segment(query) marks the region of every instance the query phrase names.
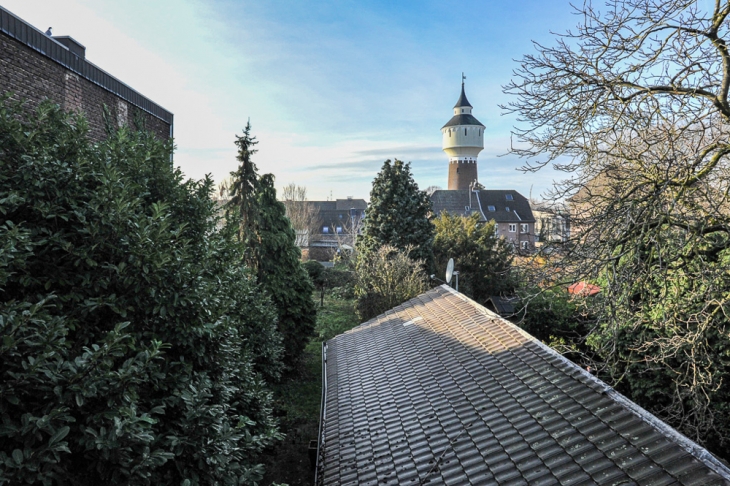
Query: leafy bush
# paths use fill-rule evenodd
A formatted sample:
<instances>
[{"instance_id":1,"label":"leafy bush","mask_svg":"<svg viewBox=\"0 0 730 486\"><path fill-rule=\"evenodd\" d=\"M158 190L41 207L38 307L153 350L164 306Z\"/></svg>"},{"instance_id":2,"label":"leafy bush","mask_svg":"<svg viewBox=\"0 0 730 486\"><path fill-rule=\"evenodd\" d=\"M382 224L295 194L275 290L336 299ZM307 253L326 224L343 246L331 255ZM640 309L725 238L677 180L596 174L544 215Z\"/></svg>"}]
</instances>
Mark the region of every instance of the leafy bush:
<instances>
[{"instance_id":1,"label":"leafy bush","mask_svg":"<svg viewBox=\"0 0 730 486\"><path fill-rule=\"evenodd\" d=\"M357 299L355 308L362 322L368 320L414 297L427 290L427 277L423 269L424 263L420 260L412 260L409 256L410 247L403 252L389 245L383 245L375 251L363 252L358 254L356 266L356 277L355 292Z\"/></svg>"},{"instance_id":2,"label":"leafy bush","mask_svg":"<svg viewBox=\"0 0 730 486\"><path fill-rule=\"evenodd\" d=\"M503 238L495 235L495 222L480 223L480 215L475 213L468 217L443 212L434 221L436 234L434 239L433 248L438 274L443 278L449 258L454 257L455 269L460 272L459 279L460 291L483 304L490 296L514 292L515 284L510 273L513 256L511 245Z\"/></svg>"},{"instance_id":3,"label":"leafy bush","mask_svg":"<svg viewBox=\"0 0 730 486\"><path fill-rule=\"evenodd\" d=\"M307 272L312 282L315 287L319 288L323 285L325 281L324 277L325 269L319 262L312 260L308 260L301 265Z\"/></svg>"},{"instance_id":4,"label":"leafy bush","mask_svg":"<svg viewBox=\"0 0 730 486\"><path fill-rule=\"evenodd\" d=\"M84 118L65 114L56 106L43 103L34 116L27 116L18 105L0 106L0 374L0 484L249 484L262 476L262 467L256 464L256 454L278 437L265 381L279 375L281 347L275 324L275 310L240 263L243 250L232 241L233 229L217 230L211 180L186 182L170 162L170 148L149 134L122 129L97 146L88 143Z\"/></svg>"}]
</instances>

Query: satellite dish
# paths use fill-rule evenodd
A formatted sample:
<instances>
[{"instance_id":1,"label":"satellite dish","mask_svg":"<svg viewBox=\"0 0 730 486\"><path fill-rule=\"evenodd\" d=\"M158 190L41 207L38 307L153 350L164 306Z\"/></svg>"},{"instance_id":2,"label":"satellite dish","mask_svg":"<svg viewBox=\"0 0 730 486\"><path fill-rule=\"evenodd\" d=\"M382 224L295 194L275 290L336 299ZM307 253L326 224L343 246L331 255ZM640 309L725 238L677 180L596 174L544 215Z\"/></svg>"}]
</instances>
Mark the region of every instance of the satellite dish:
<instances>
[{"instance_id":1,"label":"satellite dish","mask_svg":"<svg viewBox=\"0 0 730 486\"><path fill-rule=\"evenodd\" d=\"M446 283L450 285L452 279L454 268L454 263L453 258L450 258L447 265L446 273L445 277Z\"/></svg>"}]
</instances>

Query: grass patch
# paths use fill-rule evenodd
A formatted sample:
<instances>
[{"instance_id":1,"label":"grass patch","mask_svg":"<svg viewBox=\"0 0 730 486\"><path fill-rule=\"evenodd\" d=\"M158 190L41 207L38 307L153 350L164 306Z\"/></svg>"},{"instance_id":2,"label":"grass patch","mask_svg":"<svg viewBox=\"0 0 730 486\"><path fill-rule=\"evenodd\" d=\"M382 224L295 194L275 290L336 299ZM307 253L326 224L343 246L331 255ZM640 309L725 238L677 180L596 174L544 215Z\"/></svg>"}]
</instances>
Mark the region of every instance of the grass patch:
<instances>
[{"instance_id":1,"label":"grass patch","mask_svg":"<svg viewBox=\"0 0 730 486\"><path fill-rule=\"evenodd\" d=\"M331 339L337 335L351 329L360 323L354 309L354 299L343 299L331 296L325 296L324 303L324 307L318 309L317 321L315 331L319 335L315 339L321 342Z\"/></svg>"},{"instance_id":2,"label":"grass patch","mask_svg":"<svg viewBox=\"0 0 730 486\"><path fill-rule=\"evenodd\" d=\"M265 459L266 475L262 484L267 485L278 483L284 483L293 486L313 485L314 472L311 468L308 456L308 441L317 439L321 401L321 352L322 342L350 329L359 323L355 313L352 299L343 299L335 295L325 295L324 307L318 309L317 322L315 329L316 334L307 345L301 366L273 387L275 414L279 417L280 429L286 436L284 440L269 452Z\"/></svg>"}]
</instances>

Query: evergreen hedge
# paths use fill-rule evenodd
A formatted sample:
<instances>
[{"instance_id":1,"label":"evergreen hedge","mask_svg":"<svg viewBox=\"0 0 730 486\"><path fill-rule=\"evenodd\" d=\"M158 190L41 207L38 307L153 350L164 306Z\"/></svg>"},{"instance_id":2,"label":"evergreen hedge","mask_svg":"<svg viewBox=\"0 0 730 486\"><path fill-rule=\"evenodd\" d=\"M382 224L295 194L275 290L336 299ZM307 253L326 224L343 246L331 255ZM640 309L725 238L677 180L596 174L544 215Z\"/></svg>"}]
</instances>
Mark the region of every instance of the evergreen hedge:
<instances>
[{"instance_id":1,"label":"evergreen hedge","mask_svg":"<svg viewBox=\"0 0 730 486\"><path fill-rule=\"evenodd\" d=\"M275 379L280 372L281 339L276 330L276 311L241 264L242 248L234 242L235 228L217 229L216 208L211 200L212 180L188 181L171 164L171 145L159 142L149 133L122 128L97 145L88 142L86 121L78 116L65 114L56 106L44 103L33 116L24 115L22 106L0 103L0 484L250 484L263 476L256 454L278 437L265 380Z\"/></svg>"}]
</instances>

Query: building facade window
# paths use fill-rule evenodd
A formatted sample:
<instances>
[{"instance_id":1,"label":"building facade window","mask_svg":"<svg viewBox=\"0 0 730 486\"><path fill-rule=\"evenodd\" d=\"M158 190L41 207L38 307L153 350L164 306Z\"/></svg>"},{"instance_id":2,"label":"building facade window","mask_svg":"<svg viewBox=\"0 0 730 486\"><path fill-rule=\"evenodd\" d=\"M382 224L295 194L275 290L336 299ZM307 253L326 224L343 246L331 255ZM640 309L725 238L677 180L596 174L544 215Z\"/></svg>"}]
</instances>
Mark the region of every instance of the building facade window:
<instances>
[{"instance_id":1,"label":"building facade window","mask_svg":"<svg viewBox=\"0 0 730 486\"><path fill-rule=\"evenodd\" d=\"M521 244L521 249L526 250L528 247L528 241L522 241Z\"/></svg>"},{"instance_id":2,"label":"building facade window","mask_svg":"<svg viewBox=\"0 0 730 486\"><path fill-rule=\"evenodd\" d=\"M516 227L518 226L514 223L510 223L512 224L509 224L509 232L516 232Z\"/></svg>"},{"instance_id":3,"label":"building facade window","mask_svg":"<svg viewBox=\"0 0 730 486\"><path fill-rule=\"evenodd\" d=\"M529 225L524 223L520 225L520 232L523 233L528 233L529 231Z\"/></svg>"},{"instance_id":4,"label":"building facade window","mask_svg":"<svg viewBox=\"0 0 730 486\"><path fill-rule=\"evenodd\" d=\"M339 234L343 233L342 232L342 228L341 226L337 226L336 228L336 232Z\"/></svg>"},{"instance_id":5,"label":"building facade window","mask_svg":"<svg viewBox=\"0 0 730 486\"><path fill-rule=\"evenodd\" d=\"M323 226L322 231L323 234L325 234L329 233L329 227L327 226Z\"/></svg>"}]
</instances>

